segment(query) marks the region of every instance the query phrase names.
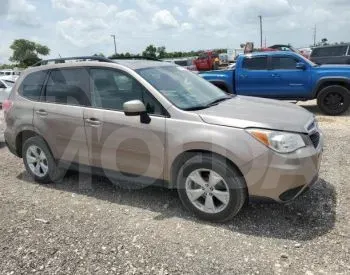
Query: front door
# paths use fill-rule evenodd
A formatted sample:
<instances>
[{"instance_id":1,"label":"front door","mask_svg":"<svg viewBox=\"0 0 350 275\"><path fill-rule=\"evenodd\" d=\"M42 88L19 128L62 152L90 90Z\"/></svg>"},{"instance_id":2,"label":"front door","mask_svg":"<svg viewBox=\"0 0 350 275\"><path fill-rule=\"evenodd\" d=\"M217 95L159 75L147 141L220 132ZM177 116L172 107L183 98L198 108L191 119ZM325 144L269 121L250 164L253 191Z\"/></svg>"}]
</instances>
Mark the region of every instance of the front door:
<instances>
[{"instance_id":1,"label":"front door","mask_svg":"<svg viewBox=\"0 0 350 275\"><path fill-rule=\"evenodd\" d=\"M84 112L85 127L90 151L91 162L94 167L102 168L106 176L117 175L113 172L123 172L117 174L126 178L135 180L142 178L159 179L163 179L163 173L165 137L165 112L163 108L141 84L131 76L125 72L113 69L90 68L92 99L92 108L86 108ZM123 111L123 103L137 99L142 100L146 107L149 119L145 121L139 116L126 116Z\"/></svg>"},{"instance_id":2,"label":"front door","mask_svg":"<svg viewBox=\"0 0 350 275\"><path fill-rule=\"evenodd\" d=\"M305 65L305 69L300 69L296 68L298 62L302 62L302 61L293 57L287 56L273 56L271 59L271 68L270 72L271 76L272 96L276 98L299 98L307 97L310 93L309 88L311 80L311 75L309 71L309 66L303 62Z\"/></svg>"}]
</instances>

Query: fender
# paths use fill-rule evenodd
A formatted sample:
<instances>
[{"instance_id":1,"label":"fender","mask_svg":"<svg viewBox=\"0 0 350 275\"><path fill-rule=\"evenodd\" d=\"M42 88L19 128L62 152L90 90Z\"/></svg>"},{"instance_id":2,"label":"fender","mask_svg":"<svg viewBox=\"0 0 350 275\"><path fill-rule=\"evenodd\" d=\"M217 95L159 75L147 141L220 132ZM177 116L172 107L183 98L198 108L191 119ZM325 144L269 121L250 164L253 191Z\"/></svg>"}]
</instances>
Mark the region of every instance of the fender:
<instances>
[{"instance_id":1,"label":"fender","mask_svg":"<svg viewBox=\"0 0 350 275\"><path fill-rule=\"evenodd\" d=\"M344 77L337 77L331 76L333 77L321 77L318 81L314 88L313 89L312 94L312 98L316 98L317 96L317 92L318 92L320 87L326 82L335 82L339 83L340 82L345 84L349 84L350 86L350 78Z\"/></svg>"}]
</instances>

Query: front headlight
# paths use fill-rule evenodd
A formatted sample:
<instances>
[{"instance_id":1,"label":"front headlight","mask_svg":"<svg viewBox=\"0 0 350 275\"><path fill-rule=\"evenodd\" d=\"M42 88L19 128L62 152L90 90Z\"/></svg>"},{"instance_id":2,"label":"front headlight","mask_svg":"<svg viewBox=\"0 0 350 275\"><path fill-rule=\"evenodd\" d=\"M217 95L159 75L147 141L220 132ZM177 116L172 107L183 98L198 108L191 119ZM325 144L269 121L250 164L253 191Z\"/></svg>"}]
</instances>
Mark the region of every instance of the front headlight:
<instances>
[{"instance_id":1,"label":"front headlight","mask_svg":"<svg viewBox=\"0 0 350 275\"><path fill-rule=\"evenodd\" d=\"M300 134L286 132L266 130L262 129L247 129L247 132L251 134L255 138L262 143L272 149L280 153L290 153L296 151L297 149L307 146L304 140Z\"/></svg>"}]
</instances>

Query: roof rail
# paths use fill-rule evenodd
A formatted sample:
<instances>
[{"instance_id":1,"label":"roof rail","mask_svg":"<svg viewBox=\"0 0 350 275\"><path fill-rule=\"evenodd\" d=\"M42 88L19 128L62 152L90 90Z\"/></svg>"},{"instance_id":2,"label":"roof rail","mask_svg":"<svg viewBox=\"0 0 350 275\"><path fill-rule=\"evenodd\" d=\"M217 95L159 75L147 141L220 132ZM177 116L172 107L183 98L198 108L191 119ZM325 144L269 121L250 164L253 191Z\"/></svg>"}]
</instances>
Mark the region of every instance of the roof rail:
<instances>
[{"instance_id":1,"label":"roof rail","mask_svg":"<svg viewBox=\"0 0 350 275\"><path fill-rule=\"evenodd\" d=\"M78 57L74 57L60 58L52 59L42 60L34 64L33 66L39 66L46 65L52 62L53 63L55 64L66 63L66 61L72 60L81 61L92 61L107 62L109 63L114 62L114 61L105 57L97 56L80 56Z\"/></svg>"},{"instance_id":2,"label":"roof rail","mask_svg":"<svg viewBox=\"0 0 350 275\"><path fill-rule=\"evenodd\" d=\"M158 61L162 61L161 59L152 57L136 55L131 55L129 56L117 57L115 58L109 57L110 60L143 60Z\"/></svg>"}]
</instances>

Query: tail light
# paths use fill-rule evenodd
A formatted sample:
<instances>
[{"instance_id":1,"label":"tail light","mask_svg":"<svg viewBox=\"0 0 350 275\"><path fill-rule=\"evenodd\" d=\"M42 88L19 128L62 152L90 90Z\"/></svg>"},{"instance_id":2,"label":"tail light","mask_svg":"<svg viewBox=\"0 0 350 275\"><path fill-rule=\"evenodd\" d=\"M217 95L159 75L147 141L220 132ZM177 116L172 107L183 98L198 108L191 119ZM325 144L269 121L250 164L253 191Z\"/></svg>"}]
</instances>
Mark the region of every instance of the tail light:
<instances>
[{"instance_id":1,"label":"tail light","mask_svg":"<svg viewBox=\"0 0 350 275\"><path fill-rule=\"evenodd\" d=\"M13 102L7 99L7 100L4 101L2 105L2 110L3 108L4 112L8 112L11 108L13 106Z\"/></svg>"}]
</instances>

